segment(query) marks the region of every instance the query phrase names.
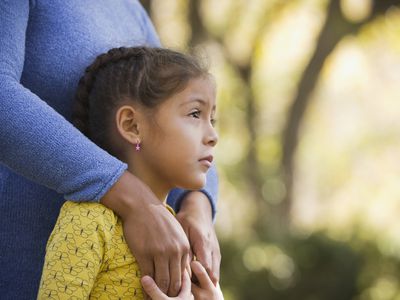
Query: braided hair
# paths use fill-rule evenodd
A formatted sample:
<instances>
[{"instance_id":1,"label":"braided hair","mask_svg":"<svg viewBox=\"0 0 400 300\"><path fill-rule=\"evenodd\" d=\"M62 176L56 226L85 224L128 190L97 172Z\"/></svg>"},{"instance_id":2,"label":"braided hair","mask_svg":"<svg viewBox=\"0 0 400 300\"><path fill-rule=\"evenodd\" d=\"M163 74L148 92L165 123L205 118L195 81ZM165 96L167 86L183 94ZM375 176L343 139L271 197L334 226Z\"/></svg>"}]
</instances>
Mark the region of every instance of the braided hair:
<instances>
[{"instance_id":1,"label":"braided hair","mask_svg":"<svg viewBox=\"0 0 400 300\"><path fill-rule=\"evenodd\" d=\"M113 113L123 104L130 103L136 103L148 108L154 108L172 95L184 89L190 80L196 78L208 75L208 71L196 57L162 48L137 47L123 48L112 49L96 58L92 64L87 67L83 76L79 82L73 107L72 122L81 132L102 148L112 153L112 150L108 142Z\"/></svg>"}]
</instances>

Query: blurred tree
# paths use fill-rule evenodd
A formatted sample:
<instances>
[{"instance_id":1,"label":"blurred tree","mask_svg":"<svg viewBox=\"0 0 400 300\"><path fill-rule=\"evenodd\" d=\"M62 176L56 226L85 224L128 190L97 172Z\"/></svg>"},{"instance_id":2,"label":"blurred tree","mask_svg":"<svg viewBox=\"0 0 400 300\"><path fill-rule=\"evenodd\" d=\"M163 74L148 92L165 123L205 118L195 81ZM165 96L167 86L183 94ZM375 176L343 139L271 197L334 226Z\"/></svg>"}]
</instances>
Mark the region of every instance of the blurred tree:
<instances>
[{"instance_id":1,"label":"blurred tree","mask_svg":"<svg viewBox=\"0 0 400 300\"><path fill-rule=\"evenodd\" d=\"M191 0L189 3L189 20L191 24L192 32L188 46L192 47L208 41L216 42L221 48L225 58L231 67L241 80L241 86L244 99L243 99L245 114L245 127L250 141L257 141L259 137L259 114L255 100L254 92L252 88L252 60L253 54L270 19L268 15L270 11L266 11L261 23L258 26L254 38L249 46L250 49L249 54L245 59L241 58L239 62L229 49L229 46L224 39L226 37L225 33L219 35L207 29L201 16L201 0ZM250 142L244 164L244 174L243 178L246 180L251 199L255 202L257 214L254 223L255 232L263 232L267 228L271 228L271 226L266 227L265 219L267 221L268 210L267 205L262 194L262 187L264 183L264 179L262 175L262 167L257 158L257 154L256 143ZM230 29L235 31L235 28Z\"/></svg>"},{"instance_id":2,"label":"blurred tree","mask_svg":"<svg viewBox=\"0 0 400 300\"><path fill-rule=\"evenodd\" d=\"M282 139L283 152L282 161L282 166L287 193L285 199L282 203L284 220L289 220L289 216L293 198L292 192L293 182L294 158L299 139L299 133L304 115L310 103L310 96L315 87L326 59L334 50L337 44L346 36L350 34L355 34L365 25L372 21L393 6L399 6L400 2L397 0L376 0L372 2L372 7L369 14L365 19L354 22L350 20L344 15L340 1L332 0L329 4L327 10L327 17L318 39L314 52L309 62L304 71L298 86L298 91L295 96L288 114L285 128Z\"/></svg>"}]
</instances>

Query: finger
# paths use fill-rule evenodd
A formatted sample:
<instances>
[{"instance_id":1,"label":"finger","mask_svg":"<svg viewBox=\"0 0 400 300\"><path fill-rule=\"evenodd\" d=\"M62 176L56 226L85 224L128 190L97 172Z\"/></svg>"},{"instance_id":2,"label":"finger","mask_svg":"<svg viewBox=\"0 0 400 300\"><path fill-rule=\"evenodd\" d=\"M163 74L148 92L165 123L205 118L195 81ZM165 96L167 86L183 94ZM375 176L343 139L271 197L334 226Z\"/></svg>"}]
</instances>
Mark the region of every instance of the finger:
<instances>
[{"instance_id":1,"label":"finger","mask_svg":"<svg viewBox=\"0 0 400 300\"><path fill-rule=\"evenodd\" d=\"M191 238L190 233L189 227L185 226L182 227L188 240L188 242L189 242ZM191 261L193 259L194 255L192 249L193 248L189 246L188 250L189 256L189 261ZM190 243L189 244L190 246Z\"/></svg>"},{"instance_id":2,"label":"finger","mask_svg":"<svg viewBox=\"0 0 400 300\"><path fill-rule=\"evenodd\" d=\"M192 250L192 248L189 249L189 253L188 256L189 254L188 258L189 262L193 260L195 260L195 256Z\"/></svg>"},{"instance_id":3,"label":"finger","mask_svg":"<svg viewBox=\"0 0 400 300\"><path fill-rule=\"evenodd\" d=\"M139 259L137 256L136 258L137 260L141 270L142 276L147 276L151 278L152 281L154 277L154 264L152 260L153 259ZM145 299L148 299L147 294L145 294ZM145 292L147 293L146 290Z\"/></svg>"},{"instance_id":4,"label":"finger","mask_svg":"<svg viewBox=\"0 0 400 300\"><path fill-rule=\"evenodd\" d=\"M141 281L144 291L154 300L167 300L168 298L157 286L153 279L149 276L145 275L147 276L142 277Z\"/></svg>"},{"instance_id":5,"label":"finger","mask_svg":"<svg viewBox=\"0 0 400 300\"><path fill-rule=\"evenodd\" d=\"M190 295L191 289L191 284L189 275L187 271L185 271L183 275L182 284L181 292L179 293L179 297L182 297L184 295Z\"/></svg>"},{"instance_id":6,"label":"finger","mask_svg":"<svg viewBox=\"0 0 400 300\"><path fill-rule=\"evenodd\" d=\"M212 282L209 276L204 268L199 262L195 261L194 260L191 264L191 267L193 272L196 276L198 280L199 284L200 287L204 289L211 289L214 287Z\"/></svg>"},{"instance_id":7,"label":"finger","mask_svg":"<svg viewBox=\"0 0 400 300\"><path fill-rule=\"evenodd\" d=\"M211 254L212 252L210 247L210 243L207 243L203 241L199 241L201 242L196 243L193 248L194 256L195 254L196 258L203 266L206 269L207 273L211 273L212 265L212 258Z\"/></svg>"},{"instance_id":8,"label":"finger","mask_svg":"<svg viewBox=\"0 0 400 300\"><path fill-rule=\"evenodd\" d=\"M190 279L192 276L192 274L190 264L191 259L189 254L187 254L182 257L181 267L183 268L182 274L186 273L185 272L185 271L188 272Z\"/></svg>"},{"instance_id":9,"label":"finger","mask_svg":"<svg viewBox=\"0 0 400 300\"><path fill-rule=\"evenodd\" d=\"M157 285L164 294L167 294L170 285L169 262L166 257L156 257L155 260L155 274L154 278Z\"/></svg>"},{"instance_id":10,"label":"finger","mask_svg":"<svg viewBox=\"0 0 400 300\"><path fill-rule=\"evenodd\" d=\"M194 296L194 299L198 299L200 298L200 294L202 289L195 284L196 283L191 283L191 292Z\"/></svg>"},{"instance_id":11,"label":"finger","mask_svg":"<svg viewBox=\"0 0 400 300\"><path fill-rule=\"evenodd\" d=\"M171 297L176 297L180 291L182 282L181 283L182 278L182 274L186 271L184 269L185 265L182 265L183 260L179 259L175 259L171 260L169 264L170 278L170 282L168 291L168 295Z\"/></svg>"},{"instance_id":12,"label":"finger","mask_svg":"<svg viewBox=\"0 0 400 300\"><path fill-rule=\"evenodd\" d=\"M154 264L151 262L141 262L141 263L138 261L141 271L141 272L143 276L147 275L153 278L154 278Z\"/></svg>"},{"instance_id":13,"label":"finger","mask_svg":"<svg viewBox=\"0 0 400 300\"><path fill-rule=\"evenodd\" d=\"M220 278L220 271L221 255L218 248L218 252L213 252L212 255L212 270L211 274L209 274L210 277L212 282L216 285Z\"/></svg>"}]
</instances>

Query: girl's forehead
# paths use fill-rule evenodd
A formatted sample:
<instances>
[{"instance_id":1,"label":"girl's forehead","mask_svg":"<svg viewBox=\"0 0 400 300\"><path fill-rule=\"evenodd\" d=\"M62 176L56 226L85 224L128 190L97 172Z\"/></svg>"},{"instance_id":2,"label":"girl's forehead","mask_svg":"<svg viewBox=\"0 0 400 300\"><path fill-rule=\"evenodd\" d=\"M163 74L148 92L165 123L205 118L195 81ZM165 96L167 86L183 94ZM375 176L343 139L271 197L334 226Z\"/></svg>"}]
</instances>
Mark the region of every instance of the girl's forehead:
<instances>
[{"instance_id":1,"label":"girl's forehead","mask_svg":"<svg viewBox=\"0 0 400 300\"><path fill-rule=\"evenodd\" d=\"M191 102L195 101L202 105L207 106L211 106L211 107L215 106L216 91L214 82L206 78L203 79L191 80L186 88L183 92L183 96L181 100L183 103Z\"/></svg>"},{"instance_id":2,"label":"girl's forehead","mask_svg":"<svg viewBox=\"0 0 400 300\"><path fill-rule=\"evenodd\" d=\"M214 108L215 104L216 91L214 82L206 77L200 77L189 80L187 84L184 89L173 95L163 103L160 105L165 108L169 107L172 108L174 107L177 108L184 107L190 104L194 104Z\"/></svg>"},{"instance_id":3,"label":"girl's forehead","mask_svg":"<svg viewBox=\"0 0 400 300\"><path fill-rule=\"evenodd\" d=\"M188 84L184 90L185 91L189 94L197 95L203 97L210 98L212 99L203 99L206 100L214 100L216 92L216 89L215 82L212 78L206 77L199 77L201 78L196 78L189 81Z\"/></svg>"}]
</instances>

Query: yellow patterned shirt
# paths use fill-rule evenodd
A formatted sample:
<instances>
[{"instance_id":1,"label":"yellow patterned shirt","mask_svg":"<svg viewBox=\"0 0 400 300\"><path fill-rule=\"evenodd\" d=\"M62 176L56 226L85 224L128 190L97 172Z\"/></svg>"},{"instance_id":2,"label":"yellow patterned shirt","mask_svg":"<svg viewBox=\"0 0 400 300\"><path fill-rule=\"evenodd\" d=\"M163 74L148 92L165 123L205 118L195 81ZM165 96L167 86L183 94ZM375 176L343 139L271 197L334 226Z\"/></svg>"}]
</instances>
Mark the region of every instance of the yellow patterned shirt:
<instances>
[{"instance_id":1,"label":"yellow patterned shirt","mask_svg":"<svg viewBox=\"0 0 400 300\"><path fill-rule=\"evenodd\" d=\"M93 299L144 299L140 280L141 276L138 264L129 249L124 238L121 220L113 211L98 203L79 203L67 201L63 206L54 229L47 244L45 261L38 295L38 299L68 299L72 300ZM167 207L172 213L172 208Z\"/></svg>"}]
</instances>

